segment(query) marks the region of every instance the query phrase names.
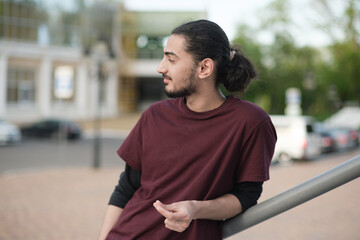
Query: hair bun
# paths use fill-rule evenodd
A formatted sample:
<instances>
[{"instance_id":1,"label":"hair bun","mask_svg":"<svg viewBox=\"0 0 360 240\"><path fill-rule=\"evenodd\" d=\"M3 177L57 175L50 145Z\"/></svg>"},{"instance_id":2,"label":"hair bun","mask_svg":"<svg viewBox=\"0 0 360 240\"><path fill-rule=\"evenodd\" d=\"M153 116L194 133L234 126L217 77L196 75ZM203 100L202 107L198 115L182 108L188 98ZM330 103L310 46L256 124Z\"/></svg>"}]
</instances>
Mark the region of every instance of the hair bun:
<instances>
[{"instance_id":1,"label":"hair bun","mask_svg":"<svg viewBox=\"0 0 360 240\"><path fill-rule=\"evenodd\" d=\"M255 69L253 65L249 59L245 56L244 55L242 51L236 48L234 56L229 63L225 79L224 78L223 83L225 87L228 91L234 92L235 91L244 92L246 89L251 80L251 79L255 78L257 74Z\"/></svg>"}]
</instances>

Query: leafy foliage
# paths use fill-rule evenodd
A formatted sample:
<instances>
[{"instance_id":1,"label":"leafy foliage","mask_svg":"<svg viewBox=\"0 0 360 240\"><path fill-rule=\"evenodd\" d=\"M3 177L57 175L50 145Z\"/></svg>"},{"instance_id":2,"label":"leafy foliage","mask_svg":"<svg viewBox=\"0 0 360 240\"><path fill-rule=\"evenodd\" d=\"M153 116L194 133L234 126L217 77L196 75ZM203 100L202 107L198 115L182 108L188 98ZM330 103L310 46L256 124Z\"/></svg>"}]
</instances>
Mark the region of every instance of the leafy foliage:
<instances>
[{"instance_id":1,"label":"leafy foliage","mask_svg":"<svg viewBox=\"0 0 360 240\"><path fill-rule=\"evenodd\" d=\"M258 79L251 84L244 98L252 101L258 104L271 114L283 114L285 107L285 92L287 88L295 87L301 90L302 96L302 106L303 114L310 115L323 119L327 117L349 102L360 104L360 65L359 36L357 28L360 23L359 19L355 13L359 13L359 4L353 0L348 0L344 15L347 19L338 22L344 23L343 28L345 38L321 49L308 46L298 47L289 31L292 22L290 18L288 0L274 0L268 7L269 14L264 15L263 23L260 29L252 29L247 26L240 26L234 43L243 46L243 51L254 63L258 71ZM272 31L274 38L272 43L267 45L258 43L253 36L260 31ZM328 9L330 2L321 1ZM329 20L335 19L333 14Z\"/></svg>"}]
</instances>

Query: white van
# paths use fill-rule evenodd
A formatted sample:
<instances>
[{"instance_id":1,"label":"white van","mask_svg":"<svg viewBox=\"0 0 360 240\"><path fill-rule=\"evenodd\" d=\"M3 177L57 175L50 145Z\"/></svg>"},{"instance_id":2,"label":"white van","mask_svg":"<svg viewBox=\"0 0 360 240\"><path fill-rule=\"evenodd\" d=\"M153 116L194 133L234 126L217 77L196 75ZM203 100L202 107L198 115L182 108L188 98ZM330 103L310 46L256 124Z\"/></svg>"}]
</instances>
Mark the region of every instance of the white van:
<instances>
[{"instance_id":1,"label":"white van","mask_svg":"<svg viewBox=\"0 0 360 240\"><path fill-rule=\"evenodd\" d=\"M314 121L312 117L306 116L298 116L276 115L270 115L271 118L277 132L277 142L275 147L274 160L280 163L288 163L294 160L305 160L313 158L321 153L321 139L319 135L315 132L313 127Z\"/></svg>"}]
</instances>

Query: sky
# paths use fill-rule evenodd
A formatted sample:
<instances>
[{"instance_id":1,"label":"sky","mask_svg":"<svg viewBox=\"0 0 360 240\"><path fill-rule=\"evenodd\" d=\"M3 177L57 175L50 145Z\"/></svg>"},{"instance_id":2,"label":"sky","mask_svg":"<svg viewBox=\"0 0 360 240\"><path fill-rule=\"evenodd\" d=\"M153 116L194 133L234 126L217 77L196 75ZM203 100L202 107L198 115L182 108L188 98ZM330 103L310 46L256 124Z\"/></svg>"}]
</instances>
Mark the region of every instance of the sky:
<instances>
[{"instance_id":1,"label":"sky","mask_svg":"<svg viewBox=\"0 0 360 240\"><path fill-rule=\"evenodd\" d=\"M141 10L188 10L203 10L207 11L209 19L219 24L224 30L228 35L230 39L235 35L237 22L256 22L256 17L252 13L256 12L256 9L260 7L270 0L254 1L249 1L242 7L240 3L246 1L240 0L241 1L229 0L170 0L166 1L160 0L152 0L151 5L145 0L125 0L125 5L128 9Z\"/></svg>"},{"instance_id":2,"label":"sky","mask_svg":"<svg viewBox=\"0 0 360 240\"><path fill-rule=\"evenodd\" d=\"M272 0L255 0L251 1L239 0L150 0L124 0L125 6L130 10L135 10L150 11L155 10L159 11L184 10L206 10L208 13L208 19L217 23L222 27L227 34L230 40L235 37L238 24L245 24L254 27L258 27L260 23L261 14L266 13L266 7ZM295 21L296 27L291 30L297 44L301 46L305 45L318 46L323 46L330 43L329 37L323 32L313 27L320 17L318 13L313 9L312 0L290 0L292 8L291 15L293 20ZM272 40L272 35L269 33L263 33L257 36L258 40L263 43L270 43ZM332 2L340 2L336 0Z\"/></svg>"}]
</instances>

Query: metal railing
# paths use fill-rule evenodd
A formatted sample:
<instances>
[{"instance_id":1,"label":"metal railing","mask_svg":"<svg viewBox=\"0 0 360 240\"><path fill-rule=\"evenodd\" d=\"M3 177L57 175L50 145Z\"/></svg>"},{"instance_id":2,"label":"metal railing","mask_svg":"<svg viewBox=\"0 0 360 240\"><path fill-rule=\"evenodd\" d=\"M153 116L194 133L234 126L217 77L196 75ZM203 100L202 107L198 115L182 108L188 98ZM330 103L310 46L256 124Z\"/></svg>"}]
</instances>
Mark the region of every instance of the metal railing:
<instances>
[{"instance_id":1,"label":"metal railing","mask_svg":"<svg viewBox=\"0 0 360 240\"><path fill-rule=\"evenodd\" d=\"M266 220L297 206L325 193L357 178L360 177L360 155L355 157L311 179L267 200L252 207L245 212L233 218L226 221L223 226L223 237L224 239L242 231Z\"/></svg>"}]
</instances>

